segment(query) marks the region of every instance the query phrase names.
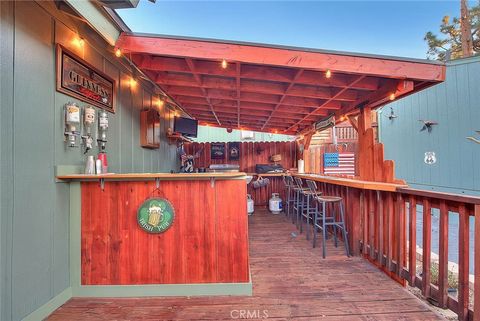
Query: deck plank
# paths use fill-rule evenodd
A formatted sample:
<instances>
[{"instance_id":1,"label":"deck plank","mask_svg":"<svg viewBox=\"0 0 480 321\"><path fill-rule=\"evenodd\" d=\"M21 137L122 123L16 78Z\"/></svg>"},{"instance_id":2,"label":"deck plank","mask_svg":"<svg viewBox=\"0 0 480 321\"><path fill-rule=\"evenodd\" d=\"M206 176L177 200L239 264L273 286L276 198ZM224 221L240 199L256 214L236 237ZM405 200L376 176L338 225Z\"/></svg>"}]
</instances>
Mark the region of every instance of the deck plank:
<instances>
[{"instance_id":1,"label":"deck plank","mask_svg":"<svg viewBox=\"0 0 480 321\"><path fill-rule=\"evenodd\" d=\"M346 258L342 247L335 248L331 240L327 241L327 259L321 259L321 246L313 249L303 234L299 234L294 225L290 223L281 215L276 216L257 209L249 223L251 273L253 282L253 297L208 297L102 298L73 298L53 313L47 320L52 321L67 320L71 321L108 320L229 320L239 318L236 311L243 310L251 311L250 319L261 319L265 310L269 320L432 320L444 320L426 304L414 296L367 261L359 257Z\"/></svg>"}]
</instances>

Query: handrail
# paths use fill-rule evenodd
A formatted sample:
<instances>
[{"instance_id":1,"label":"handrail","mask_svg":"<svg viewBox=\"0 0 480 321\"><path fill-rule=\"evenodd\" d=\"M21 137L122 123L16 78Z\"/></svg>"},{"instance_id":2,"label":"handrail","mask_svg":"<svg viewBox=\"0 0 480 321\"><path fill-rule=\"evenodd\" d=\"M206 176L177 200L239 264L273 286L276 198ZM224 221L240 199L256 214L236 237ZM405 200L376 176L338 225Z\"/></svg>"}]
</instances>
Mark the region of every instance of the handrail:
<instances>
[{"instance_id":1,"label":"handrail","mask_svg":"<svg viewBox=\"0 0 480 321\"><path fill-rule=\"evenodd\" d=\"M353 253L362 256L382 270L393 279L402 284L409 282L410 285L421 289L423 296L437 302L439 307L448 308L457 313L460 320L480 320L480 202L480 197L414 189L400 186L394 191L364 189L360 185L347 185L333 179L321 179L319 183L319 189L323 194L340 196L344 199L346 210L346 225ZM452 215L458 216L458 230L453 230L458 237L458 262L456 271L449 271L449 229L455 229L449 222ZM432 253L432 233L432 216L434 208L439 214L438 255ZM417 215L421 215L423 221L421 249L417 250ZM457 295L449 295L449 288L452 284L452 275L458 275ZM475 216L475 240L470 240L470 216ZM469 264L473 259L476 267L474 274L476 282L470 282ZM469 257L470 242L475 242L475 257ZM474 297L474 302L469 302L472 290L479 294Z\"/></svg>"}]
</instances>

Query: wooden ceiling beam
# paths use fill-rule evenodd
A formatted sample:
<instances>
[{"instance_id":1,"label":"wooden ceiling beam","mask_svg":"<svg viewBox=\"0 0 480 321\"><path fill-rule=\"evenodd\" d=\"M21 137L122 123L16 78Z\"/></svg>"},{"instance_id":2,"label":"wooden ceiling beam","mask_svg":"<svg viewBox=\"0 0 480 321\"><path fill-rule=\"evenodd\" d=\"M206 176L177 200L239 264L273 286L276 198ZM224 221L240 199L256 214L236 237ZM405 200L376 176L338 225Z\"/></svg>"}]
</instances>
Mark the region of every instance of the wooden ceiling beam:
<instances>
[{"instance_id":1,"label":"wooden ceiling beam","mask_svg":"<svg viewBox=\"0 0 480 321\"><path fill-rule=\"evenodd\" d=\"M193 59L185 58L185 59L185 60L189 68L201 89L208 104L210 106L211 112L217 121L220 126L221 124L221 123L217 116L208 96L207 91L203 88L202 83L201 77L197 74L196 75L195 66L192 60Z\"/></svg>"},{"instance_id":2,"label":"wooden ceiling beam","mask_svg":"<svg viewBox=\"0 0 480 321\"><path fill-rule=\"evenodd\" d=\"M186 58L211 60L220 62L224 59L243 63L269 65L279 67L289 67L324 71L329 69L335 72L368 75L388 78L428 80L428 81L439 82L445 80L445 65L388 57L380 57L361 55L350 53L339 53L313 50L307 51L300 48L289 48L264 45L253 45L234 43L224 43L198 39L178 39L162 37L157 35L137 35L129 33L122 33L117 41L116 46L127 52L148 54L161 56L182 57Z\"/></svg>"},{"instance_id":3,"label":"wooden ceiling beam","mask_svg":"<svg viewBox=\"0 0 480 321\"><path fill-rule=\"evenodd\" d=\"M339 96L344 94L350 87L351 86L361 81L366 77L364 76L359 76L349 84L350 85L341 90L336 93L334 97L332 97L332 99L327 101L316 110L323 108L326 105L331 102L331 100L338 98L335 96ZM310 116L314 114L314 112L312 112L312 113L304 117L293 126L290 127L286 130L292 130L294 126L301 123Z\"/></svg>"},{"instance_id":4,"label":"wooden ceiling beam","mask_svg":"<svg viewBox=\"0 0 480 321\"><path fill-rule=\"evenodd\" d=\"M302 75L303 71L302 69L299 69L296 73L294 77L285 90L278 103L274 108L271 113L270 116L265 122L262 127L262 129L266 127L273 114L275 113L278 108L282 103L285 98L289 93L292 88L294 87L296 79L297 79Z\"/></svg>"},{"instance_id":5,"label":"wooden ceiling beam","mask_svg":"<svg viewBox=\"0 0 480 321\"><path fill-rule=\"evenodd\" d=\"M237 101L236 99L237 107L237 126L240 126L240 108L241 88L241 83L240 79L241 69L241 64L237 62L236 65L236 77L235 82L236 80L236 85Z\"/></svg>"}]
</instances>

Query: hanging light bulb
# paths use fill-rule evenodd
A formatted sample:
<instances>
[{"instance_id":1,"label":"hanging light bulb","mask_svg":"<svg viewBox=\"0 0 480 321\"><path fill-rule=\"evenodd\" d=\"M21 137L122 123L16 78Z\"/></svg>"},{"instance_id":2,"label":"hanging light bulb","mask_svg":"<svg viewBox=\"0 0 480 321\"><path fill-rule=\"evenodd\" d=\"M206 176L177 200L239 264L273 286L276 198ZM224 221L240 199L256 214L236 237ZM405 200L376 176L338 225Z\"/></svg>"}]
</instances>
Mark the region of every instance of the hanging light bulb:
<instances>
[{"instance_id":1,"label":"hanging light bulb","mask_svg":"<svg viewBox=\"0 0 480 321\"><path fill-rule=\"evenodd\" d=\"M332 75L331 70L327 69L325 73L325 77L329 79L329 77L330 79Z\"/></svg>"},{"instance_id":2,"label":"hanging light bulb","mask_svg":"<svg viewBox=\"0 0 480 321\"><path fill-rule=\"evenodd\" d=\"M115 56L117 57L121 57L122 53L121 49L119 48L118 47L115 51Z\"/></svg>"},{"instance_id":3,"label":"hanging light bulb","mask_svg":"<svg viewBox=\"0 0 480 321\"><path fill-rule=\"evenodd\" d=\"M129 83L130 81L130 86L131 88L135 88L137 84L137 80L133 77L131 77Z\"/></svg>"},{"instance_id":4,"label":"hanging light bulb","mask_svg":"<svg viewBox=\"0 0 480 321\"><path fill-rule=\"evenodd\" d=\"M165 102L163 99L159 99L157 103L158 108L162 108L164 106Z\"/></svg>"},{"instance_id":5,"label":"hanging light bulb","mask_svg":"<svg viewBox=\"0 0 480 321\"><path fill-rule=\"evenodd\" d=\"M389 100L391 101L395 100L396 96L395 97L395 93L391 93L389 96Z\"/></svg>"},{"instance_id":6,"label":"hanging light bulb","mask_svg":"<svg viewBox=\"0 0 480 321\"><path fill-rule=\"evenodd\" d=\"M223 58L221 65L223 69L226 69L228 65L227 61L224 59Z\"/></svg>"},{"instance_id":7,"label":"hanging light bulb","mask_svg":"<svg viewBox=\"0 0 480 321\"><path fill-rule=\"evenodd\" d=\"M84 43L84 39L82 37L78 36L76 36L72 41L72 43L78 47L83 47Z\"/></svg>"}]
</instances>

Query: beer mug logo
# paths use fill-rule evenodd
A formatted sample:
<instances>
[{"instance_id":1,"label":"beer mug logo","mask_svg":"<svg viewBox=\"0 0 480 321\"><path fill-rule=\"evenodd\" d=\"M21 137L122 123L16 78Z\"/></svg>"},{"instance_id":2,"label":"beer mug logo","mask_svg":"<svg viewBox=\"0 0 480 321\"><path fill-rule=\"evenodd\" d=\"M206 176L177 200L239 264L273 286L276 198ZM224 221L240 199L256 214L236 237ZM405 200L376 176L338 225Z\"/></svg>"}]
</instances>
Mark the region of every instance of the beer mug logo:
<instances>
[{"instance_id":1,"label":"beer mug logo","mask_svg":"<svg viewBox=\"0 0 480 321\"><path fill-rule=\"evenodd\" d=\"M429 165L435 164L437 159L436 158L435 152L425 152L424 162Z\"/></svg>"},{"instance_id":2,"label":"beer mug logo","mask_svg":"<svg viewBox=\"0 0 480 321\"><path fill-rule=\"evenodd\" d=\"M148 223L149 224L155 227L160 223L163 213L163 209L159 206L152 206L149 208L149 212Z\"/></svg>"},{"instance_id":3,"label":"beer mug logo","mask_svg":"<svg viewBox=\"0 0 480 321\"><path fill-rule=\"evenodd\" d=\"M172 226L174 219L174 215L175 215L173 207L169 201L165 199L161 198L149 198L139 207L137 217L137 222L142 229L149 233L161 233L165 231Z\"/></svg>"}]
</instances>

